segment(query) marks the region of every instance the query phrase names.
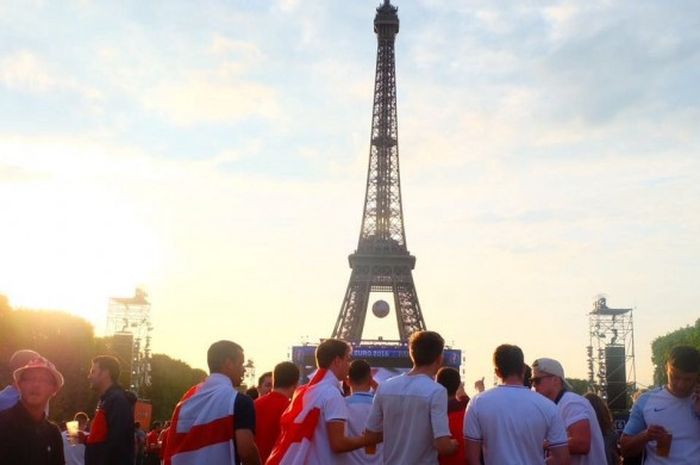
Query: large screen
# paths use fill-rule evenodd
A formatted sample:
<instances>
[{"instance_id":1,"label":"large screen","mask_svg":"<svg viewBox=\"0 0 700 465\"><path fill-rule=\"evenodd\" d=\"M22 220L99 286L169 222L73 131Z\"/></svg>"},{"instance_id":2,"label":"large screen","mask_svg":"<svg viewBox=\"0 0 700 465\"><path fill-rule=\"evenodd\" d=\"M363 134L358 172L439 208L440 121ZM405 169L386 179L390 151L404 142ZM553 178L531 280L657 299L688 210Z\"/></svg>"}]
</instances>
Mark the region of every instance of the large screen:
<instances>
[{"instance_id":1,"label":"large screen","mask_svg":"<svg viewBox=\"0 0 700 465\"><path fill-rule=\"evenodd\" d=\"M378 370L372 370L377 374L398 374L408 371L412 366L407 345L384 345L378 344L366 345L353 346L353 359L362 359L368 362L370 366ZM292 346L292 361L300 367L302 374L302 378L305 378L316 369L315 356L316 345ZM461 350L453 349L444 349L444 365L459 369L461 364Z\"/></svg>"}]
</instances>

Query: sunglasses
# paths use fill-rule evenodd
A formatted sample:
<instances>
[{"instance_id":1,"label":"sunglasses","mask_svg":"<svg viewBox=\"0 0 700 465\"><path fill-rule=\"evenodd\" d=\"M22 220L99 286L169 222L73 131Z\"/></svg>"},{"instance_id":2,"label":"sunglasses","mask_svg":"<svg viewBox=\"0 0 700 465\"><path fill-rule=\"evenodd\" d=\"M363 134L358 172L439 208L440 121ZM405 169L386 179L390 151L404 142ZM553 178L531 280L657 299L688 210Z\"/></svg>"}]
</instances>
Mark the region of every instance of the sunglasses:
<instances>
[{"instance_id":1,"label":"sunglasses","mask_svg":"<svg viewBox=\"0 0 700 465\"><path fill-rule=\"evenodd\" d=\"M533 385L538 385L541 381L542 380L546 378L550 378L554 376L555 375L545 375L543 376L537 377L533 377L532 376L531 381Z\"/></svg>"}]
</instances>

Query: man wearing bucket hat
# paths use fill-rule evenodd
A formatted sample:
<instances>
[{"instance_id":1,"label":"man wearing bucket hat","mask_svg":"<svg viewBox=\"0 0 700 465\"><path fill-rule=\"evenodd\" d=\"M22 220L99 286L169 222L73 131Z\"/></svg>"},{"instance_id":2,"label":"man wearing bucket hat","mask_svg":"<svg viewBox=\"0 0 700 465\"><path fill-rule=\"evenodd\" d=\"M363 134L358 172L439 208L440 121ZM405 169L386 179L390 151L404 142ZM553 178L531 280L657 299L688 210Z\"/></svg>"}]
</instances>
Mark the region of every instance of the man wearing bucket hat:
<instances>
[{"instance_id":1,"label":"man wearing bucket hat","mask_svg":"<svg viewBox=\"0 0 700 465\"><path fill-rule=\"evenodd\" d=\"M40 357L40 354L32 350L26 349L16 351L11 357L8 364L11 372L13 372L17 369L22 367L32 360ZM0 390L0 411L6 410L16 405L20 398L19 390L13 383Z\"/></svg>"},{"instance_id":2,"label":"man wearing bucket hat","mask_svg":"<svg viewBox=\"0 0 700 465\"><path fill-rule=\"evenodd\" d=\"M47 420L45 413L50 400L60 390L64 383L63 377L51 362L39 356L13 372L13 377L20 394L20 400L15 406L0 413L0 462L4 465L64 465L63 445L61 435L57 426Z\"/></svg>"},{"instance_id":3,"label":"man wearing bucket hat","mask_svg":"<svg viewBox=\"0 0 700 465\"><path fill-rule=\"evenodd\" d=\"M556 403L567 431L571 465L598 465L606 463L605 445L595 412L587 399L570 391L571 386L565 379L563 367L558 361L550 358L539 358L532 363L533 374L531 380L536 391Z\"/></svg>"}]
</instances>

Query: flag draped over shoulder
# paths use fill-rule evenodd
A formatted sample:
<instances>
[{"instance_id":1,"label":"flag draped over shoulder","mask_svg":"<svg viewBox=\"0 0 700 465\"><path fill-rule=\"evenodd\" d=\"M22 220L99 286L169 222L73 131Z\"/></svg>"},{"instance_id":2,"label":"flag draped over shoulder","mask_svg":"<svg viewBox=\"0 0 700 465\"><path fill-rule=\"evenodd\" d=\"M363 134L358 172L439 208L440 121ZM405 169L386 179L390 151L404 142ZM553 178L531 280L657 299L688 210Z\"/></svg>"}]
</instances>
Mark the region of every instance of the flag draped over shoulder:
<instances>
[{"instance_id":1,"label":"flag draped over shoulder","mask_svg":"<svg viewBox=\"0 0 700 465\"><path fill-rule=\"evenodd\" d=\"M324 386L331 381L337 387L338 382L334 374L326 369L319 369L310 382L296 390L289 406L280 418L281 433L265 465L303 465L307 463L307 458L310 452L314 435L321 413L321 402L320 395Z\"/></svg>"},{"instance_id":2,"label":"flag draped over shoulder","mask_svg":"<svg viewBox=\"0 0 700 465\"><path fill-rule=\"evenodd\" d=\"M233 387L229 378L221 374L214 373L203 382L190 389L176 406L166 440L166 449L164 455L164 465L235 464L234 429L234 405L237 392Z\"/></svg>"}]
</instances>

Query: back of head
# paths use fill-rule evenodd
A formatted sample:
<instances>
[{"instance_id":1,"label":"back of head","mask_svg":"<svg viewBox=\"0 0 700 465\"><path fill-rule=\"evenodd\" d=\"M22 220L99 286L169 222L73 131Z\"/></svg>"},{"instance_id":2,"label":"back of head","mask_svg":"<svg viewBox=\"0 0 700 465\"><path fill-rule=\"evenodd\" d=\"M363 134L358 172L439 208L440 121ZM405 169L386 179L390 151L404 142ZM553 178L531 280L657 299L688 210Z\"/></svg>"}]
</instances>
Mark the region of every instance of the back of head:
<instances>
[{"instance_id":1,"label":"back of head","mask_svg":"<svg viewBox=\"0 0 700 465\"><path fill-rule=\"evenodd\" d=\"M241 346L234 342L226 340L221 340L212 344L209 348L207 354L207 361L210 373L218 373L222 370L227 359L233 360L237 360L237 357L242 356L243 350Z\"/></svg>"},{"instance_id":2,"label":"back of head","mask_svg":"<svg viewBox=\"0 0 700 465\"><path fill-rule=\"evenodd\" d=\"M430 365L437 361L443 353L444 347L444 339L437 332L431 331L417 331L410 336L409 343L409 350L411 358L415 366L425 366Z\"/></svg>"},{"instance_id":3,"label":"back of head","mask_svg":"<svg viewBox=\"0 0 700 465\"><path fill-rule=\"evenodd\" d=\"M23 367L33 360L41 357L40 354L35 351L28 349L22 349L13 353L9 360L9 367L11 372Z\"/></svg>"},{"instance_id":4,"label":"back of head","mask_svg":"<svg viewBox=\"0 0 700 465\"><path fill-rule=\"evenodd\" d=\"M359 359L353 361L350 365L348 375L349 380L352 386L362 385L370 383L372 378L370 365L364 360Z\"/></svg>"},{"instance_id":5,"label":"back of head","mask_svg":"<svg viewBox=\"0 0 700 465\"><path fill-rule=\"evenodd\" d=\"M692 346L683 345L677 346L672 349L669 355L668 362L669 365L677 370L687 373L696 373L700 372L700 351Z\"/></svg>"},{"instance_id":6,"label":"back of head","mask_svg":"<svg viewBox=\"0 0 700 465\"><path fill-rule=\"evenodd\" d=\"M448 397L454 397L461 383L461 378L458 370L454 368L450 367L441 367L437 373L436 377L436 381L440 384L445 387L447 391Z\"/></svg>"},{"instance_id":7,"label":"back of head","mask_svg":"<svg viewBox=\"0 0 700 465\"><path fill-rule=\"evenodd\" d=\"M613 422L611 413L605 401L599 396L594 393L589 392L583 395L590 403L594 410L601 430L604 434L613 431Z\"/></svg>"},{"instance_id":8,"label":"back of head","mask_svg":"<svg viewBox=\"0 0 700 465\"><path fill-rule=\"evenodd\" d=\"M266 372L264 373L258 377L258 381L257 386L259 387L263 385L265 381L266 378L268 377L272 378L273 373L271 372Z\"/></svg>"},{"instance_id":9,"label":"back of head","mask_svg":"<svg viewBox=\"0 0 700 465\"><path fill-rule=\"evenodd\" d=\"M524 371L524 356L522 351L518 346L507 344L502 344L496 348L493 357L494 366L498 369L503 379L513 376L522 376Z\"/></svg>"},{"instance_id":10,"label":"back of head","mask_svg":"<svg viewBox=\"0 0 700 465\"><path fill-rule=\"evenodd\" d=\"M324 341L316 348L315 355L318 368L327 369L337 357L344 358L350 349L350 346L344 341L337 339L328 339Z\"/></svg>"},{"instance_id":11,"label":"back of head","mask_svg":"<svg viewBox=\"0 0 700 465\"><path fill-rule=\"evenodd\" d=\"M92 361L92 363L97 365L102 370L106 370L109 372L110 378L113 383L117 383L119 378L120 372L120 364L117 358L113 356L109 355L102 355L95 357Z\"/></svg>"},{"instance_id":12,"label":"back of head","mask_svg":"<svg viewBox=\"0 0 700 465\"><path fill-rule=\"evenodd\" d=\"M256 387L249 387L245 392L245 394L251 398L253 400L257 399L260 395L259 392Z\"/></svg>"},{"instance_id":13,"label":"back of head","mask_svg":"<svg viewBox=\"0 0 700 465\"><path fill-rule=\"evenodd\" d=\"M299 368L294 363L287 361L279 363L275 367L272 376L274 389L284 389L292 387L298 384L300 373Z\"/></svg>"}]
</instances>

